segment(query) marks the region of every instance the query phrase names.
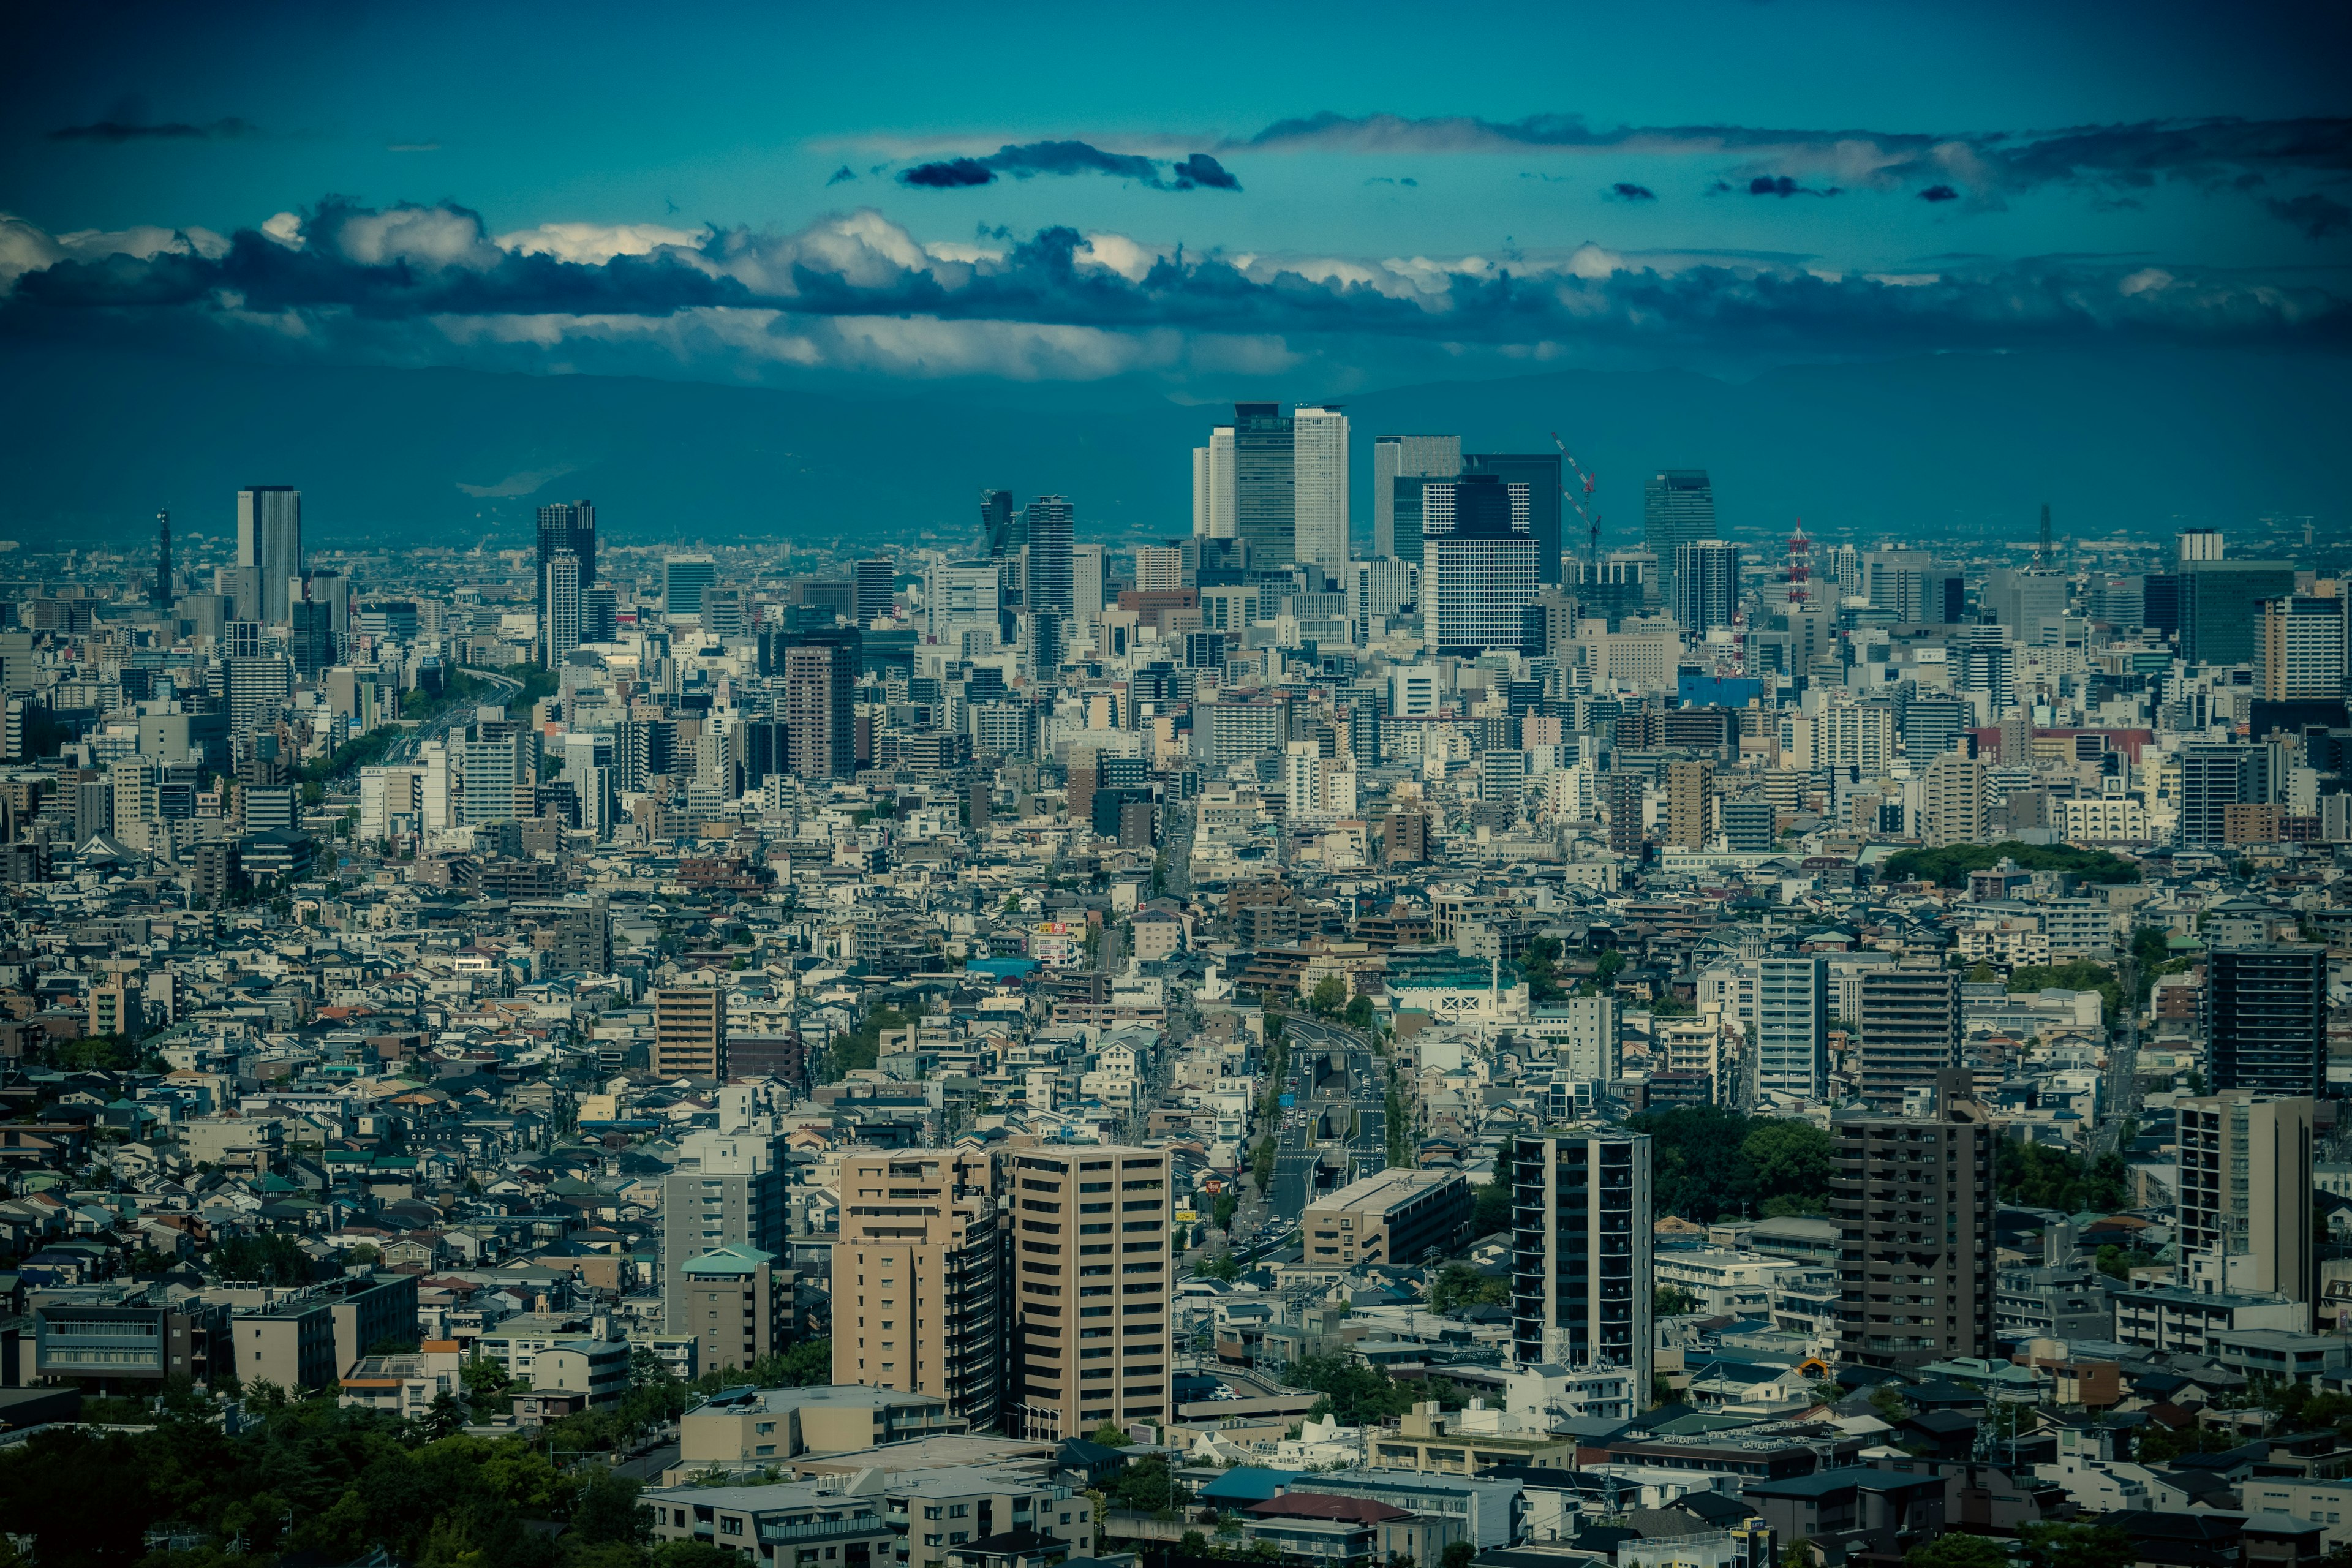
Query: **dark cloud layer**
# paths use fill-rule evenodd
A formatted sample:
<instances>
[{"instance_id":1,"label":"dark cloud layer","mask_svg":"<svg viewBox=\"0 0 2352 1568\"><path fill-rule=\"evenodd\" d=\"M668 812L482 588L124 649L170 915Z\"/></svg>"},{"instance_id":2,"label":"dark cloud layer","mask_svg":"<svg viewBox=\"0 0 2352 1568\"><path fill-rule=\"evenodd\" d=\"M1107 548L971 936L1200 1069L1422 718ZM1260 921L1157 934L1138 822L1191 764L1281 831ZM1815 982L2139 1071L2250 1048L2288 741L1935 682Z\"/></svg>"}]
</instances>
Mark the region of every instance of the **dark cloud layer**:
<instances>
[{"instance_id":1,"label":"dark cloud layer","mask_svg":"<svg viewBox=\"0 0 2352 1568\"><path fill-rule=\"evenodd\" d=\"M1833 186L1819 189L1805 186L1789 175L1768 176L1760 175L1750 179L1747 187L1748 195L1785 198L1799 195L1829 197L1842 194L1839 187Z\"/></svg>"},{"instance_id":2,"label":"dark cloud layer","mask_svg":"<svg viewBox=\"0 0 2352 1568\"><path fill-rule=\"evenodd\" d=\"M1925 188L1918 193L1919 199L1934 204L1948 202L1958 199L1958 194L1951 185L1938 184Z\"/></svg>"},{"instance_id":3,"label":"dark cloud layer","mask_svg":"<svg viewBox=\"0 0 2352 1568\"><path fill-rule=\"evenodd\" d=\"M2313 192L2287 200L2270 200L2264 204L2274 216L2297 227L2312 239L2326 238L2352 228L2352 206Z\"/></svg>"},{"instance_id":4,"label":"dark cloud layer","mask_svg":"<svg viewBox=\"0 0 2352 1568\"><path fill-rule=\"evenodd\" d=\"M1140 155L1112 153L1081 141L1055 141L1006 146L983 158L961 157L919 163L900 173L900 183L915 188L945 189L985 185L1004 175L1024 179L1041 174L1066 175L1097 174L1132 180L1155 190L1183 191L1203 188L1239 191L1239 181L1213 156L1200 152L1171 164L1164 178L1159 162Z\"/></svg>"},{"instance_id":5,"label":"dark cloud layer","mask_svg":"<svg viewBox=\"0 0 2352 1568\"><path fill-rule=\"evenodd\" d=\"M148 141L236 140L258 134L258 126L240 118L231 117L202 124L184 122L142 122L131 120L110 118L82 125L68 126L50 131L47 139L58 142L82 142L114 144Z\"/></svg>"},{"instance_id":6,"label":"dark cloud layer","mask_svg":"<svg viewBox=\"0 0 2352 1568\"><path fill-rule=\"evenodd\" d=\"M1654 201L1657 199L1654 192L1649 188L1638 184L1622 181L1612 184L1608 194L1620 200L1632 201Z\"/></svg>"}]
</instances>

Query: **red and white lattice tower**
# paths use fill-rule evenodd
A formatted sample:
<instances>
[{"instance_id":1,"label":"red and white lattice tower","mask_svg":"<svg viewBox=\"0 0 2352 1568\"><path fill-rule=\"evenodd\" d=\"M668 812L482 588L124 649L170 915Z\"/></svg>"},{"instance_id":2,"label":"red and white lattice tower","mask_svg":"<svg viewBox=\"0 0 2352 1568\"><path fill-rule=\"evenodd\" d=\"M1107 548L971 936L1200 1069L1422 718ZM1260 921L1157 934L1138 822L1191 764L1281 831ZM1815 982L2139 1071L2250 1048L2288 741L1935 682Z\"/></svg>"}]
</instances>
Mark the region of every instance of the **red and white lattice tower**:
<instances>
[{"instance_id":1,"label":"red and white lattice tower","mask_svg":"<svg viewBox=\"0 0 2352 1568\"><path fill-rule=\"evenodd\" d=\"M1791 605L1801 605L1810 598L1810 552L1811 542L1804 533L1800 517L1795 531L1787 543L1788 599Z\"/></svg>"}]
</instances>

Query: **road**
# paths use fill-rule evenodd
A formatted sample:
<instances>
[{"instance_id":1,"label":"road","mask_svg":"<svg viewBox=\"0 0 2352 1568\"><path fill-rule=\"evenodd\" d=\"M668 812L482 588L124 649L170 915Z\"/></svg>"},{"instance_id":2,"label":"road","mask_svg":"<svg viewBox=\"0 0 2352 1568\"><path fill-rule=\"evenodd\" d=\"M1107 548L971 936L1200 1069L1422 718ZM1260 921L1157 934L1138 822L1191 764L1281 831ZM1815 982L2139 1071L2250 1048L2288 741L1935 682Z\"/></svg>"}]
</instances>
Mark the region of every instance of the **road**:
<instances>
[{"instance_id":1,"label":"road","mask_svg":"<svg viewBox=\"0 0 2352 1568\"><path fill-rule=\"evenodd\" d=\"M672 1440L652 1449L642 1456L620 1461L614 1466L615 1473L650 1483L657 1479L663 1472L679 1462L680 1447L678 1441Z\"/></svg>"},{"instance_id":2,"label":"road","mask_svg":"<svg viewBox=\"0 0 2352 1568\"><path fill-rule=\"evenodd\" d=\"M404 763L416 757L425 742L445 737L451 730L473 722L476 706L453 705L450 709L393 742L384 753L383 762L389 764ZM467 674L503 687L508 700L522 691L522 682L488 668L467 668Z\"/></svg>"},{"instance_id":3,"label":"road","mask_svg":"<svg viewBox=\"0 0 2352 1568\"><path fill-rule=\"evenodd\" d=\"M1341 1026L1309 1017L1285 1015L1284 1025L1290 1042L1290 1068L1281 1091L1293 1099L1279 1131L1270 1207L1278 1215L1294 1221L1313 1198L1359 1176L1387 1167L1386 1088L1381 1058L1364 1037Z\"/></svg>"}]
</instances>

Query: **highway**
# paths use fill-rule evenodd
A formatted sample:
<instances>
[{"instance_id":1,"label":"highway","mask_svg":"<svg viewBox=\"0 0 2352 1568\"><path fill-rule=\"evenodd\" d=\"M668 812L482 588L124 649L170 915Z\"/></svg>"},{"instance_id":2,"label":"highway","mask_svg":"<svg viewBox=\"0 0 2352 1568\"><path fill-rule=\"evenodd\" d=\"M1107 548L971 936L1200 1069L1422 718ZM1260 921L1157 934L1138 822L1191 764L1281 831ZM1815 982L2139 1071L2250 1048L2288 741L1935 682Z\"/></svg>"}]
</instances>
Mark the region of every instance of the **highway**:
<instances>
[{"instance_id":1,"label":"highway","mask_svg":"<svg viewBox=\"0 0 2352 1568\"><path fill-rule=\"evenodd\" d=\"M426 742L442 738L453 729L472 723L477 705L455 704L438 716L396 740L386 750L383 761L388 764L404 763L414 759ZM521 692L521 681L489 669L468 667L465 674L492 682L503 688L506 700Z\"/></svg>"},{"instance_id":2,"label":"highway","mask_svg":"<svg viewBox=\"0 0 2352 1568\"><path fill-rule=\"evenodd\" d=\"M1386 1091L1383 1060L1364 1037L1342 1026L1310 1017L1285 1014L1283 1020L1289 1041L1289 1071L1280 1091L1292 1097L1292 1106L1281 1114L1270 1206L1275 1215L1294 1221L1314 1197L1358 1177L1387 1167Z\"/></svg>"}]
</instances>

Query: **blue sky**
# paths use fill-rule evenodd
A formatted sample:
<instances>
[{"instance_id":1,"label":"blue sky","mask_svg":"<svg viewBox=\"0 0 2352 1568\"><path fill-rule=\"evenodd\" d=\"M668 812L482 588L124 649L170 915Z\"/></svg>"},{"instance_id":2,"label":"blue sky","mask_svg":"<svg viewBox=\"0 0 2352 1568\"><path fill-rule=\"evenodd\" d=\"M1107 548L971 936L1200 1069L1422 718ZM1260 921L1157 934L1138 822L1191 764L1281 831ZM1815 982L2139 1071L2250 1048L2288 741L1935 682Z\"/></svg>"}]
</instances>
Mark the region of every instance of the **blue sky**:
<instances>
[{"instance_id":1,"label":"blue sky","mask_svg":"<svg viewBox=\"0 0 2352 1568\"><path fill-rule=\"evenodd\" d=\"M2147 340L2340 353L2352 258L2351 22L2318 6L1668 3L1642 5L1192 8L999 6L92 6L37 19L0 66L0 331L366 361L782 381L817 375L1159 376L1177 387L1250 374L1313 375L1334 389L1557 363L1679 365L1733 374L1794 360ZM1065 174L1069 151L1003 157L945 188L908 183L909 170L1032 144L1076 142L1113 172ZM1194 153L1238 189L1179 178Z\"/></svg>"}]
</instances>

